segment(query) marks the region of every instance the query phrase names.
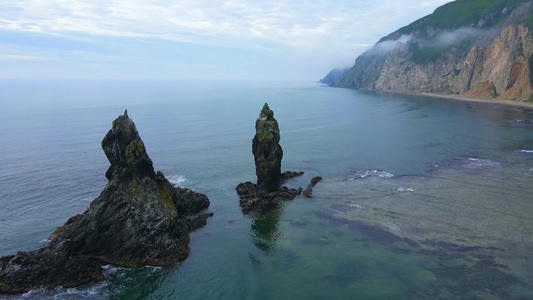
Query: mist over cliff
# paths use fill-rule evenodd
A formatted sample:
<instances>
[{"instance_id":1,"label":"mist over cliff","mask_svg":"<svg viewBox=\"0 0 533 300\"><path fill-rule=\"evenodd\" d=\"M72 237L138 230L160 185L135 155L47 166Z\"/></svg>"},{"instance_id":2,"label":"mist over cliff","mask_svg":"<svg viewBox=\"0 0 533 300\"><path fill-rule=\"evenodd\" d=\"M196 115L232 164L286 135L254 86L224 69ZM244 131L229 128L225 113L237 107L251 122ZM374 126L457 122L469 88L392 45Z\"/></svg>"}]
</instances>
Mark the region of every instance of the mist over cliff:
<instances>
[{"instance_id":1,"label":"mist over cliff","mask_svg":"<svg viewBox=\"0 0 533 300\"><path fill-rule=\"evenodd\" d=\"M403 92L426 92L442 94L454 94L476 98L489 98L525 101L533 101L532 75L533 43L533 0L506 1L500 0L457 0L437 8L433 13L410 24L382 38L370 49L357 58L353 67L342 73L340 78L324 77L321 82L334 86L398 91Z\"/></svg>"}]
</instances>

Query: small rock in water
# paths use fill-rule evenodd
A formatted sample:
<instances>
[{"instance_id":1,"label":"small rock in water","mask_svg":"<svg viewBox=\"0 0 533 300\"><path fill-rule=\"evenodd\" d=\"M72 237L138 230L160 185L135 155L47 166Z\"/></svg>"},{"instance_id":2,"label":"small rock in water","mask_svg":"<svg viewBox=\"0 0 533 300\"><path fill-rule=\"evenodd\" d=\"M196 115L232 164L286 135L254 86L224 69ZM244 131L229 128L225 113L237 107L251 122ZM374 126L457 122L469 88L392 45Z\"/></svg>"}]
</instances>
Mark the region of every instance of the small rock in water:
<instances>
[{"instance_id":1,"label":"small rock in water","mask_svg":"<svg viewBox=\"0 0 533 300\"><path fill-rule=\"evenodd\" d=\"M306 190L303 193L305 197L309 198L313 198L312 191L313 187L324 178L317 176L312 179L310 184L308 185Z\"/></svg>"}]
</instances>

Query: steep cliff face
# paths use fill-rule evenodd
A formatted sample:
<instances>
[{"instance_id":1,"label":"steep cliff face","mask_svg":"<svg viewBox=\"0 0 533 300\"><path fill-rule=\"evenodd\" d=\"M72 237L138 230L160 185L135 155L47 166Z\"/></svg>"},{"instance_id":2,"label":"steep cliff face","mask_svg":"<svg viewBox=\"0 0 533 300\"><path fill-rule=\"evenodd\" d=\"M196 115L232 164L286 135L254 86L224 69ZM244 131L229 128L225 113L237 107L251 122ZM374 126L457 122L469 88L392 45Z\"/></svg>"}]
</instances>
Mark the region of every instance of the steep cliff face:
<instances>
[{"instance_id":1,"label":"steep cliff face","mask_svg":"<svg viewBox=\"0 0 533 300\"><path fill-rule=\"evenodd\" d=\"M471 71L471 79L467 91L462 95L470 95L475 96L477 91L483 92L488 82L488 89L494 93L493 97L500 99L507 99L523 101L530 99L532 92L530 63L529 60L533 51L533 37L526 26L522 25L513 25L506 28L485 51L481 51L478 63L475 63Z\"/></svg>"},{"instance_id":2,"label":"steep cliff face","mask_svg":"<svg viewBox=\"0 0 533 300\"><path fill-rule=\"evenodd\" d=\"M457 0L438 8L433 14L419 20L383 38L372 48L357 58L355 64L335 86L413 92L426 92L446 94L457 94L467 97L490 98L524 101L529 101L533 98L532 77L533 31L529 28L533 27L533 1L505 1Z\"/></svg>"}]
</instances>

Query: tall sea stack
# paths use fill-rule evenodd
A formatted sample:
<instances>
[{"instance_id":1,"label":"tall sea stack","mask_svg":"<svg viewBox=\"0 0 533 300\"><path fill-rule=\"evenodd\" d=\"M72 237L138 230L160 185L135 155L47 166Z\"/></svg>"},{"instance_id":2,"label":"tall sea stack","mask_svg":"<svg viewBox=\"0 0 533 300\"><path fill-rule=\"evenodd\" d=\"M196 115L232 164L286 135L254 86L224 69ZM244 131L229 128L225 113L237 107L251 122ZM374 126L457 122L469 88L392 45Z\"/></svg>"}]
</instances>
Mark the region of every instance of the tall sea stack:
<instances>
[{"instance_id":1,"label":"tall sea stack","mask_svg":"<svg viewBox=\"0 0 533 300\"><path fill-rule=\"evenodd\" d=\"M255 124L256 132L252 142L252 150L256 167L257 183L247 182L239 184L236 190L240 197L240 203L243 213L254 211L264 212L279 207L281 200L293 199L298 195L302 193L302 189L289 189L286 187L280 187L284 181L293 177L302 175L304 172L289 172L281 173L281 162L283 154L282 148L279 144L280 138L280 133L278 125L273 112L269 107L267 103L265 103Z\"/></svg>"},{"instance_id":2,"label":"tall sea stack","mask_svg":"<svg viewBox=\"0 0 533 300\"><path fill-rule=\"evenodd\" d=\"M282 181L281 166L281 162L283 155L282 147L279 144L280 138L280 134L277 120L274 117L274 113L269 107L267 103L265 103L257 120L255 125L256 133L253 139L252 146L252 150L254 157L256 167L257 183L258 187L267 192L271 192L279 190Z\"/></svg>"},{"instance_id":3,"label":"tall sea stack","mask_svg":"<svg viewBox=\"0 0 533 300\"><path fill-rule=\"evenodd\" d=\"M102 147L111 165L105 175L109 181L102 192L84 213L71 218L51 235L49 246L36 251L20 252L15 255L0 257L0 293L16 294L38 288L71 287L104 279L101 273L100 265L105 264L128 267L136 267L148 265L163 266L185 259L189 253L189 232L203 226L211 213L199 213L209 206L209 200L205 195L186 189L176 188L159 172L154 171L151 160L133 122L126 112L114 121L111 129L102 141Z\"/></svg>"}]
</instances>

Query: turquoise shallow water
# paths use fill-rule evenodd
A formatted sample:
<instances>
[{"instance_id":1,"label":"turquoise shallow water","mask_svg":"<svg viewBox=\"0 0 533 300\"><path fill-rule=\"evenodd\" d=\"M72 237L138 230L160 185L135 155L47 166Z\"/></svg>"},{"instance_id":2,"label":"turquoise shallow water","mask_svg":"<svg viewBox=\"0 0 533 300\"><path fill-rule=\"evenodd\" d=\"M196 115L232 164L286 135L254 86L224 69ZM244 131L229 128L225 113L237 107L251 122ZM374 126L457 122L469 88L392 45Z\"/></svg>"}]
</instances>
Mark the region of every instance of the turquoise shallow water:
<instances>
[{"instance_id":1,"label":"turquoise shallow water","mask_svg":"<svg viewBox=\"0 0 533 300\"><path fill-rule=\"evenodd\" d=\"M329 88L310 83L296 84L213 82L65 82L12 81L0 83L0 141L0 202L0 256L43 247L49 234L72 215L82 212L104 187L108 163L99 145L113 120L126 109L136 125L156 168L177 184L207 194L211 201L210 211L215 213L206 226L191 235L191 256L183 262L167 268L143 268L134 270L106 267L107 282L78 288L31 292L14 298L87 299L295 299L393 298L462 297L520 298L527 295L531 284L523 279L527 274L499 261L471 257L490 254L473 252L450 252L448 247L415 246L410 239L397 239L379 230L366 227L357 216L347 214L350 208L375 198L388 200L391 192L420 190L420 186L442 186L445 178L448 189L459 192L449 193L433 188L413 200L447 201L447 197L500 201L520 201L532 199L531 184L513 184L533 175L533 126L522 120L533 119L531 111L397 94ZM289 186L306 186L312 177L319 175L326 179L316 187L314 200L299 197L285 204L283 209L256 219L241 214L235 188L241 182L255 179L251 142L256 118L265 101L269 103L279 123L284 154L282 170L305 171L305 175L288 182ZM518 180L496 180L490 188L505 191L501 197L486 196L485 175L501 169ZM459 221L448 217L438 222L454 224ZM467 187L460 185L462 177L470 179ZM523 246L526 252L533 249L526 239ZM347 186L338 182L356 182L356 186ZM531 223L525 222L525 237ZM387 202L375 209L387 209Z\"/></svg>"}]
</instances>

